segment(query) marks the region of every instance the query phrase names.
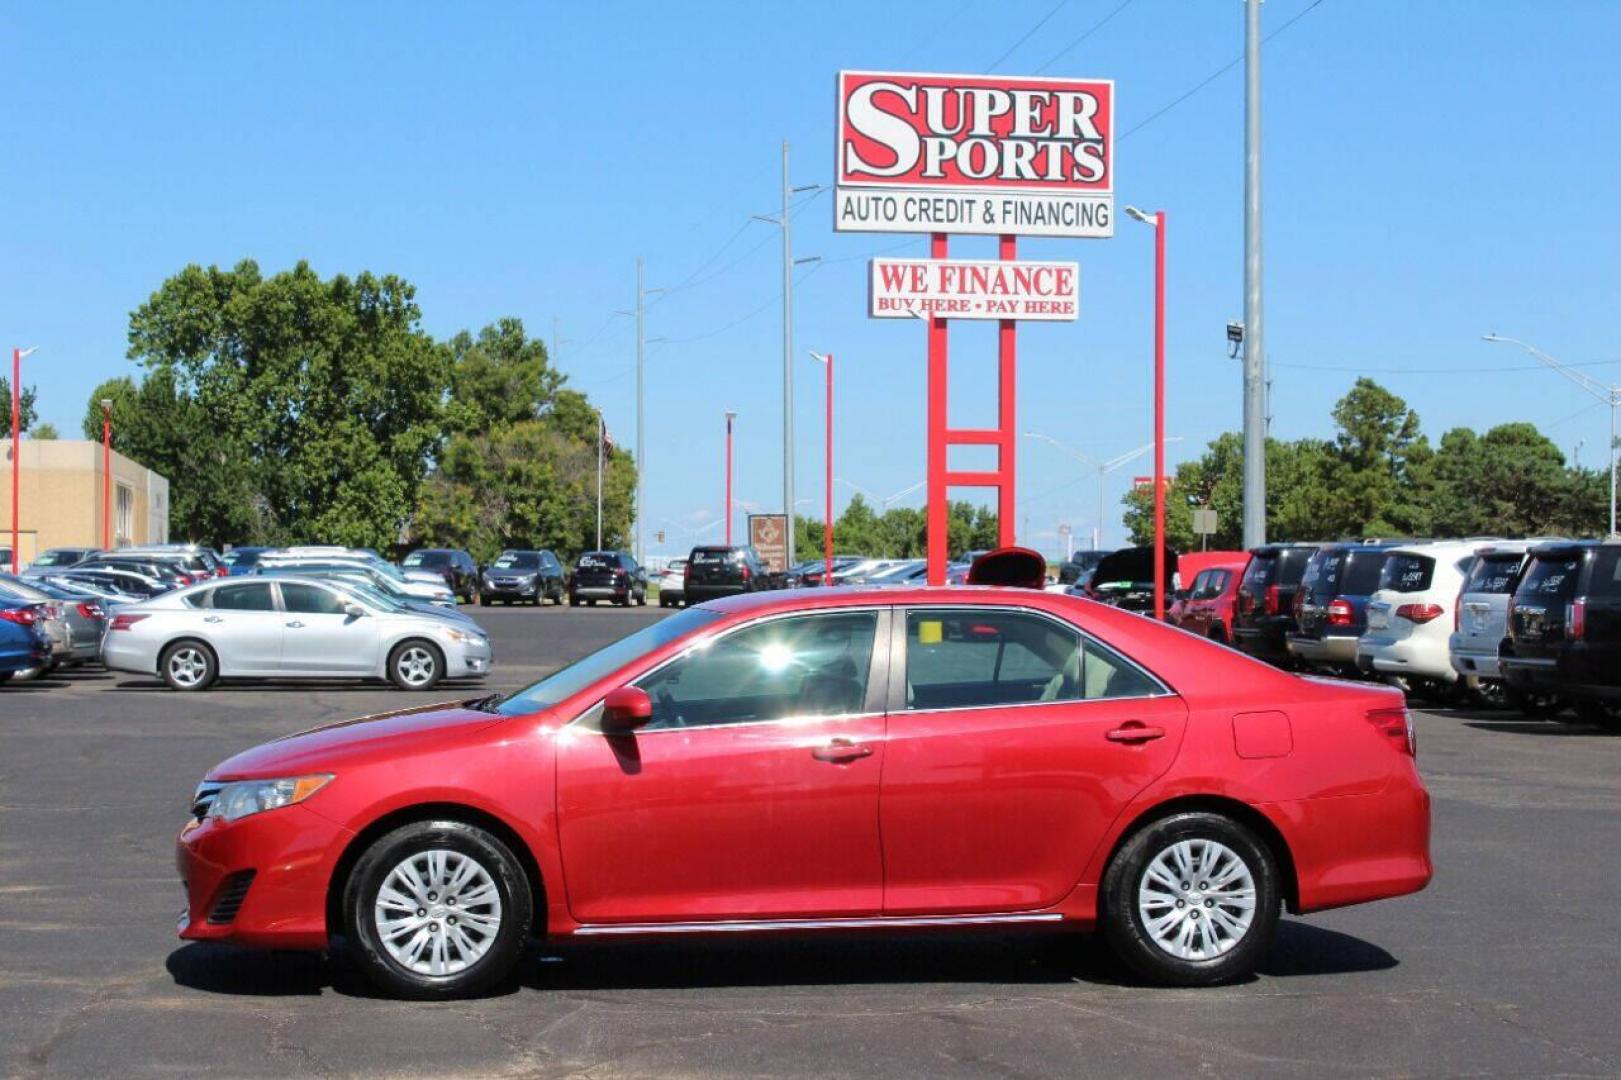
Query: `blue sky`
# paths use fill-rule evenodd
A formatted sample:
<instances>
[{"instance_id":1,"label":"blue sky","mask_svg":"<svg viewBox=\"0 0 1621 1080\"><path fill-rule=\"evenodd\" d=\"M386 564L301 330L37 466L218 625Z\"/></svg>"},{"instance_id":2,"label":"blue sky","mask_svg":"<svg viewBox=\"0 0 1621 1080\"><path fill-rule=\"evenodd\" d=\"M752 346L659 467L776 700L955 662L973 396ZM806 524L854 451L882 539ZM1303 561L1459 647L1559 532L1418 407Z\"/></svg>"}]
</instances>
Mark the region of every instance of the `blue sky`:
<instances>
[{"instance_id":1,"label":"blue sky","mask_svg":"<svg viewBox=\"0 0 1621 1080\"><path fill-rule=\"evenodd\" d=\"M47 419L72 436L95 383L125 371L127 313L181 265L255 259L270 272L307 257L321 272L394 271L416 283L427 329L442 336L513 314L547 337L561 324L560 367L600 403L623 444L634 441L633 332L613 310L632 306L635 258L646 257L648 286L677 287L649 309L647 440L648 545L654 554L683 548L719 515L724 409L738 410L738 496L771 510L781 502L781 340L777 230L747 218L776 210L781 139L792 142L795 184L829 181L838 68L982 72L1046 18L996 69L1116 79L1118 202L1169 210L1169 422L1173 462L1240 421L1240 374L1223 341L1224 323L1241 315L1242 83L1238 66L1138 131L1132 129L1241 53L1242 6L1234 0L1133 0L1071 51L1053 59L1121 5L1119 0L936 3L683 4L8 5L0 19L8 56L0 131L0 340L42 348L25 369ZM1478 341L1488 329L1527 339L1570 363L1621 361L1615 316L1621 275L1619 3L1324 0L1266 49L1266 308L1276 436L1327 435L1331 403L1364 371L1408 398L1433 439L1446 427L1530 419L1589 464L1602 459L1605 410L1520 352ZM796 253L828 260L803 276L796 303L799 497L821 507L821 372L803 350L833 350L839 363L837 475L884 496L923 477L923 327L864 317L866 255L907 238L832 233L829 197L819 196L796 216ZM1151 233L1124 219L1111 241L1024 241L1020 254L1081 262L1081 320L1020 330L1020 425L1106 458L1150 438ZM1027 440L1020 447L1021 538L1052 551L1060 520L1084 536L1095 521L1095 480L1051 446ZM989 421L995 355L988 326L953 329L953 423ZM1112 477L1104 542L1120 541L1118 497L1137 467ZM1310 6L1313 0L1269 0L1268 30ZM992 254L991 240L957 240L952 254ZM1621 362L1585 370L1621 382Z\"/></svg>"}]
</instances>

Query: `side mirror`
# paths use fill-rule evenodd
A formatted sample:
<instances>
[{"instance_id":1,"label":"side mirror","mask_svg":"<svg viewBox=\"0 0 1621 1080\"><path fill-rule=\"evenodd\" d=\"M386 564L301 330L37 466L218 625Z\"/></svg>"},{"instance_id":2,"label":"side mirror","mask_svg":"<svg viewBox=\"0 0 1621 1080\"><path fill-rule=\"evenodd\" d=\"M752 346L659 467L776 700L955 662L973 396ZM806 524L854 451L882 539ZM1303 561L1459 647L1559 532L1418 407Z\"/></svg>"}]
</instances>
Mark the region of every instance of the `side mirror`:
<instances>
[{"instance_id":1,"label":"side mirror","mask_svg":"<svg viewBox=\"0 0 1621 1080\"><path fill-rule=\"evenodd\" d=\"M652 703L647 693L639 687L623 686L610 691L605 697L601 725L604 731L611 734L630 732L646 725L652 719Z\"/></svg>"},{"instance_id":2,"label":"side mirror","mask_svg":"<svg viewBox=\"0 0 1621 1080\"><path fill-rule=\"evenodd\" d=\"M358 618L366 616L367 613L365 609L358 605L352 603L345 606L345 613L348 618Z\"/></svg>"}]
</instances>

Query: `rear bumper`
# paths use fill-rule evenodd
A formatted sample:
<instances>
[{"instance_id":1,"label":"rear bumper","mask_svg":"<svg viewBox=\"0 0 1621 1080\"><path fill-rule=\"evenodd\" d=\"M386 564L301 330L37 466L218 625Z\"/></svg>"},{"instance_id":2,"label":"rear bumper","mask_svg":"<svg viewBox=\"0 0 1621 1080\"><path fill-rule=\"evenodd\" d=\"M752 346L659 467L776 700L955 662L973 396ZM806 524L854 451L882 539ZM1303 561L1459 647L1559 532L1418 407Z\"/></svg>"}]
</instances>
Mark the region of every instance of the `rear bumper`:
<instances>
[{"instance_id":1,"label":"rear bumper","mask_svg":"<svg viewBox=\"0 0 1621 1080\"><path fill-rule=\"evenodd\" d=\"M109 632L104 639L100 653L102 662L109 669L142 674L157 674L157 657L153 647L128 632Z\"/></svg>"},{"instance_id":2,"label":"rear bumper","mask_svg":"<svg viewBox=\"0 0 1621 1080\"><path fill-rule=\"evenodd\" d=\"M1288 622L1282 618L1263 619L1259 624L1235 626L1232 631L1232 641L1241 651L1255 658L1278 663L1286 661L1290 655L1287 642Z\"/></svg>"},{"instance_id":3,"label":"rear bumper","mask_svg":"<svg viewBox=\"0 0 1621 1080\"><path fill-rule=\"evenodd\" d=\"M1301 660L1312 663L1354 666L1356 662L1358 637L1345 635L1329 635L1319 638L1298 634L1289 634L1286 639L1288 652Z\"/></svg>"},{"instance_id":4,"label":"rear bumper","mask_svg":"<svg viewBox=\"0 0 1621 1080\"><path fill-rule=\"evenodd\" d=\"M322 950L327 946L326 903L328 884L340 853L354 834L299 804L265 812L231 823L209 820L187 823L176 840L176 862L185 894L185 906L178 924L179 937L186 940L228 940L251 946ZM221 918L215 907L251 873L251 879L233 917Z\"/></svg>"},{"instance_id":5,"label":"rear bumper","mask_svg":"<svg viewBox=\"0 0 1621 1080\"><path fill-rule=\"evenodd\" d=\"M1452 649L1449 654L1453 668L1460 676L1493 679L1500 679L1502 675L1498 654L1494 651Z\"/></svg>"},{"instance_id":6,"label":"rear bumper","mask_svg":"<svg viewBox=\"0 0 1621 1080\"><path fill-rule=\"evenodd\" d=\"M1299 898L1298 911L1304 913L1414 893L1426 887L1434 874L1430 851L1431 798L1411 766L1408 775L1391 780L1384 790L1370 795L1332 797L1263 805L1262 810L1281 825L1295 865Z\"/></svg>"},{"instance_id":7,"label":"rear bumper","mask_svg":"<svg viewBox=\"0 0 1621 1080\"><path fill-rule=\"evenodd\" d=\"M1357 643L1357 668L1365 674L1387 674L1411 676L1453 682L1459 677L1452 664L1449 653L1438 652L1433 641L1420 638L1392 639L1364 635Z\"/></svg>"},{"instance_id":8,"label":"rear bumper","mask_svg":"<svg viewBox=\"0 0 1621 1080\"><path fill-rule=\"evenodd\" d=\"M728 596L739 595L748 591L742 584L725 585L703 584L704 585L692 584L685 587L684 599L690 604L697 604L709 600Z\"/></svg>"},{"instance_id":9,"label":"rear bumper","mask_svg":"<svg viewBox=\"0 0 1621 1080\"><path fill-rule=\"evenodd\" d=\"M1522 658L1505 656L1500 659L1499 665L1503 680L1510 687L1521 690L1554 692L1567 697L1593 699L1608 701L1621 701L1621 685L1600 684L1569 677L1559 671L1558 661L1550 658Z\"/></svg>"},{"instance_id":10,"label":"rear bumper","mask_svg":"<svg viewBox=\"0 0 1621 1080\"><path fill-rule=\"evenodd\" d=\"M571 596L582 599L624 599L630 595L631 588L628 584L623 586L605 585L576 585L571 588Z\"/></svg>"}]
</instances>

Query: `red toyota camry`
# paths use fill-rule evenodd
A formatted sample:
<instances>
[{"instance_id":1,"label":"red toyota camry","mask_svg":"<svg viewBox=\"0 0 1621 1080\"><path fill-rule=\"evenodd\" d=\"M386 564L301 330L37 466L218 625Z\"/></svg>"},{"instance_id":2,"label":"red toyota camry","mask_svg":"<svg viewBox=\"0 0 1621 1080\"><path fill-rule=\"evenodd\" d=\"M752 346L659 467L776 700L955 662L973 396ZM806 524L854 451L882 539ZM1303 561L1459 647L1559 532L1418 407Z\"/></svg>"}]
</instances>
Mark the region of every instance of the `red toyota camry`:
<instances>
[{"instance_id":1,"label":"red toyota camry","mask_svg":"<svg viewBox=\"0 0 1621 1080\"><path fill-rule=\"evenodd\" d=\"M1391 689L1294 676L1150 619L1084 600L1012 587L755 593L688 609L582 659L509 698L413 710L333 725L265 744L222 763L200 785L177 851L188 900L181 937L319 950L340 933L369 977L400 996L445 997L474 993L509 973L530 938L965 927L1101 930L1130 967L1156 982L1202 986L1246 975L1267 952L1282 906L1305 913L1418 891L1430 879L1428 796L1416 769L1414 734L1400 694Z\"/></svg>"}]
</instances>

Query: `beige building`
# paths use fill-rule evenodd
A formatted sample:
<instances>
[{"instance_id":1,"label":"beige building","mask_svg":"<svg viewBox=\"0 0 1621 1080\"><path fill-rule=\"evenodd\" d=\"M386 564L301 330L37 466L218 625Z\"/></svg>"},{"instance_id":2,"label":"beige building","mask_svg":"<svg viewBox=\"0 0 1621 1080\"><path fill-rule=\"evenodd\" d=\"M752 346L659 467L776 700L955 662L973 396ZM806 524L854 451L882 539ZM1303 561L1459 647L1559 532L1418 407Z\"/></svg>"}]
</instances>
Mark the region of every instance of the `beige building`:
<instances>
[{"instance_id":1,"label":"beige building","mask_svg":"<svg viewBox=\"0 0 1621 1080\"><path fill-rule=\"evenodd\" d=\"M34 440L24 437L20 444L20 493L18 545L21 563L27 564L40 552L54 547L103 546L103 451L101 443L83 440ZM113 545L165 543L169 541L169 480L115 451L111 455ZM4 441L4 468L0 472L0 548L11 548L10 515L12 479L11 443Z\"/></svg>"}]
</instances>

